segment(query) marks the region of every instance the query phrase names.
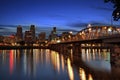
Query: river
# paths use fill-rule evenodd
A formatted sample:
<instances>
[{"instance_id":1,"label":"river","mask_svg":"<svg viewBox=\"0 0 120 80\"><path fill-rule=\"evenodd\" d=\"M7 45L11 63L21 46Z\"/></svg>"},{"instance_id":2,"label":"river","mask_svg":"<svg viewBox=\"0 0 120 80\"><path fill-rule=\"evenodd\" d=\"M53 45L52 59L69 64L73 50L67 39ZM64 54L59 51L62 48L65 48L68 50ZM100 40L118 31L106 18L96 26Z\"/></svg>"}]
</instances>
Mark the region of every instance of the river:
<instances>
[{"instance_id":1,"label":"river","mask_svg":"<svg viewBox=\"0 0 120 80\"><path fill-rule=\"evenodd\" d=\"M120 78L119 76L120 72L120 68L119 66L115 66L110 64L110 52L104 49L102 52L100 50L98 51L94 49L92 50L86 49L88 50L82 49L81 57L74 56L71 49L69 52L69 56L47 49L18 49L16 50L0 50L0 80L119 80Z\"/></svg>"}]
</instances>

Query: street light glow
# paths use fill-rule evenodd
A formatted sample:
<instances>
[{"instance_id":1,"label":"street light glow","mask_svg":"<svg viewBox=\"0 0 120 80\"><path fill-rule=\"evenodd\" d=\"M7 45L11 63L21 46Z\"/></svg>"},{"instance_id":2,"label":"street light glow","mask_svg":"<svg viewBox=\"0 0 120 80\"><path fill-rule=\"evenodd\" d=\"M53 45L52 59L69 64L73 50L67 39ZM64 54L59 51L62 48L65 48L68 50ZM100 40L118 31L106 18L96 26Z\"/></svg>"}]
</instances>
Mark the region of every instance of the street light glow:
<instances>
[{"instance_id":1,"label":"street light glow","mask_svg":"<svg viewBox=\"0 0 120 80\"><path fill-rule=\"evenodd\" d=\"M74 32L71 31L68 33L72 34Z\"/></svg>"}]
</instances>

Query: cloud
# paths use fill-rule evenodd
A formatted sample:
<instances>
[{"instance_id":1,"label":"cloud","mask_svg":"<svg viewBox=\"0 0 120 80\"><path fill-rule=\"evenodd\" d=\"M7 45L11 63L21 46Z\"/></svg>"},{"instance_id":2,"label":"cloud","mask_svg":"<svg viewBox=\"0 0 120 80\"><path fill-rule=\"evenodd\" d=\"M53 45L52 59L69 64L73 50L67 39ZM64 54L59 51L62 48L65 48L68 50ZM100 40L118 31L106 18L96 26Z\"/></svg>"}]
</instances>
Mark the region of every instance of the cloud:
<instances>
[{"instance_id":1,"label":"cloud","mask_svg":"<svg viewBox=\"0 0 120 80\"><path fill-rule=\"evenodd\" d=\"M109 11L113 11L113 8L111 7L112 8L108 7L96 6L90 6L93 8L99 10Z\"/></svg>"},{"instance_id":2,"label":"cloud","mask_svg":"<svg viewBox=\"0 0 120 80\"><path fill-rule=\"evenodd\" d=\"M59 29L56 31L67 32L71 32L69 31L75 32L79 32L77 30L71 29Z\"/></svg>"},{"instance_id":3,"label":"cloud","mask_svg":"<svg viewBox=\"0 0 120 80\"><path fill-rule=\"evenodd\" d=\"M0 27L17 27L19 25L0 25Z\"/></svg>"},{"instance_id":4,"label":"cloud","mask_svg":"<svg viewBox=\"0 0 120 80\"><path fill-rule=\"evenodd\" d=\"M102 22L96 21L90 21L87 23L79 23L81 22L71 23L67 24L67 26L74 28L78 28L82 29L87 27L89 22L92 26L110 26L112 24Z\"/></svg>"},{"instance_id":5,"label":"cloud","mask_svg":"<svg viewBox=\"0 0 120 80\"><path fill-rule=\"evenodd\" d=\"M99 26L110 25L110 24L100 22L94 21L90 21L90 24L94 26Z\"/></svg>"},{"instance_id":6,"label":"cloud","mask_svg":"<svg viewBox=\"0 0 120 80\"><path fill-rule=\"evenodd\" d=\"M66 25L74 28L84 28L89 24L87 23L76 22L74 23L69 23Z\"/></svg>"},{"instance_id":7,"label":"cloud","mask_svg":"<svg viewBox=\"0 0 120 80\"><path fill-rule=\"evenodd\" d=\"M0 30L2 30L6 28L0 27Z\"/></svg>"}]
</instances>

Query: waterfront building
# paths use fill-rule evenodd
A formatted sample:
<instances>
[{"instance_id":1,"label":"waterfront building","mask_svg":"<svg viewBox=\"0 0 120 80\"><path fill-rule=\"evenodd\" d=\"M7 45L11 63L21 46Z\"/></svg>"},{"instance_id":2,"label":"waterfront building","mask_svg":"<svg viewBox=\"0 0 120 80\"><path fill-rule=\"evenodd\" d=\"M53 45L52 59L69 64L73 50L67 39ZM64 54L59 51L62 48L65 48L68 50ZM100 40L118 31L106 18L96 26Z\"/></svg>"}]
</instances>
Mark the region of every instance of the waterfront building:
<instances>
[{"instance_id":1,"label":"waterfront building","mask_svg":"<svg viewBox=\"0 0 120 80\"><path fill-rule=\"evenodd\" d=\"M46 38L46 33L45 32L41 32L38 36L39 42L45 42Z\"/></svg>"},{"instance_id":2,"label":"waterfront building","mask_svg":"<svg viewBox=\"0 0 120 80\"><path fill-rule=\"evenodd\" d=\"M30 29L32 36L32 40L35 41L36 40L35 31L35 25L31 25L30 28Z\"/></svg>"},{"instance_id":3,"label":"waterfront building","mask_svg":"<svg viewBox=\"0 0 120 80\"><path fill-rule=\"evenodd\" d=\"M32 43L33 42L33 38L32 33L31 31L25 31L25 36L24 37L25 43Z\"/></svg>"},{"instance_id":4,"label":"waterfront building","mask_svg":"<svg viewBox=\"0 0 120 80\"><path fill-rule=\"evenodd\" d=\"M49 34L49 40L52 41L56 41L57 37L57 34L56 27L53 27L53 31L52 29L50 36Z\"/></svg>"},{"instance_id":5,"label":"waterfront building","mask_svg":"<svg viewBox=\"0 0 120 80\"><path fill-rule=\"evenodd\" d=\"M22 27L19 25L17 28L16 38L17 42L24 40L23 39Z\"/></svg>"},{"instance_id":6,"label":"waterfront building","mask_svg":"<svg viewBox=\"0 0 120 80\"><path fill-rule=\"evenodd\" d=\"M12 35L8 36L4 36L4 37L3 41L4 45L10 45L8 46L12 45L15 45L16 41L15 39L15 35Z\"/></svg>"}]
</instances>

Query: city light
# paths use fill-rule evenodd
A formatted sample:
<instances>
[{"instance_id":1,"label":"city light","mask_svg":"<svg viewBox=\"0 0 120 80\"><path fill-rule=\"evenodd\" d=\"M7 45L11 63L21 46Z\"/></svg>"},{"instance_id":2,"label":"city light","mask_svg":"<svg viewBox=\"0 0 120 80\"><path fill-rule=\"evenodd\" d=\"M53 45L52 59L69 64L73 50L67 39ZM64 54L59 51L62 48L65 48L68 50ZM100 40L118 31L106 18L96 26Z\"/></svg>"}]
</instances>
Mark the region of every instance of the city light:
<instances>
[{"instance_id":1,"label":"city light","mask_svg":"<svg viewBox=\"0 0 120 80\"><path fill-rule=\"evenodd\" d=\"M60 43L62 41L58 40L57 39L57 43Z\"/></svg>"},{"instance_id":2,"label":"city light","mask_svg":"<svg viewBox=\"0 0 120 80\"><path fill-rule=\"evenodd\" d=\"M90 33L92 29L91 28L87 29L89 30Z\"/></svg>"},{"instance_id":3,"label":"city light","mask_svg":"<svg viewBox=\"0 0 120 80\"><path fill-rule=\"evenodd\" d=\"M90 24L88 24L87 28L92 27L92 25Z\"/></svg>"},{"instance_id":4,"label":"city light","mask_svg":"<svg viewBox=\"0 0 120 80\"><path fill-rule=\"evenodd\" d=\"M74 32L71 31L68 33L72 34Z\"/></svg>"},{"instance_id":5,"label":"city light","mask_svg":"<svg viewBox=\"0 0 120 80\"><path fill-rule=\"evenodd\" d=\"M113 30L110 28L108 28L108 31L111 32Z\"/></svg>"}]
</instances>

